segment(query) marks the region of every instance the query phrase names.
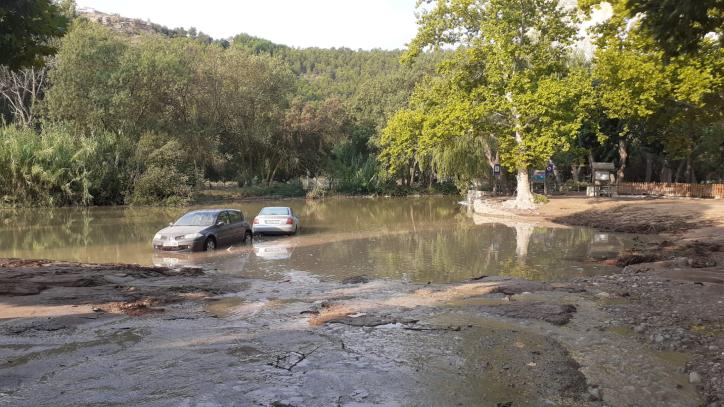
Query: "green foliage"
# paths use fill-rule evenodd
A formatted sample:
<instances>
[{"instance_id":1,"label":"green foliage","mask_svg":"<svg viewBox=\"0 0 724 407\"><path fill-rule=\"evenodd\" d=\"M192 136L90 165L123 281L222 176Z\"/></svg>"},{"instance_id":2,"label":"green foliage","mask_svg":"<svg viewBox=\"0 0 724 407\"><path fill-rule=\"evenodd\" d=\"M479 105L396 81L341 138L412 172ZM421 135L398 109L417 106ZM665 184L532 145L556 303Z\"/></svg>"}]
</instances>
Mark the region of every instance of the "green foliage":
<instances>
[{"instance_id":1,"label":"green foliage","mask_svg":"<svg viewBox=\"0 0 724 407\"><path fill-rule=\"evenodd\" d=\"M44 57L54 54L55 49L52 45L53 39L62 36L65 32L68 20L59 7L52 0L4 0L0 6L0 65L5 65L13 69L31 66L39 66L44 64Z\"/></svg>"},{"instance_id":2,"label":"green foliage","mask_svg":"<svg viewBox=\"0 0 724 407\"><path fill-rule=\"evenodd\" d=\"M669 55L677 55L695 52L699 49L702 40L708 33L713 32L717 33L721 41L724 33L724 0L665 0L627 0L627 6L633 14L639 13L643 15L641 23L646 32L654 38L662 49Z\"/></svg>"},{"instance_id":3,"label":"green foliage","mask_svg":"<svg viewBox=\"0 0 724 407\"><path fill-rule=\"evenodd\" d=\"M298 197L305 196L305 192L300 181L296 181L285 183L275 182L269 185L262 185L248 186L240 188L239 193L239 197L257 197L261 196L272 197Z\"/></svg>"},{"instance_id":4,"label":"green foliage","mask_svg":"<svg viewBox=\"0 0 724 407\"><path fill-rule=\"evenodd\" d=\"M152 166L145 171L135 183L131 203L138 205L162 204L172 206L187 204L191 199L192 191L188 184L188 178L173 167L160 167Z\"/></svg>"},{"instance_id":5,"label":"green foliage","mask_svg":"<svg viewBox=\"0 0 724 407\"><path fill-rule=\"evenodd\" d=\"M74 136L67 128L59 127L46 128L41 136L31 130L11 127L0 128L0 186L2 205L12 206L21 205L43 205L47 206L68 205L87 205L95 202L102 203L119 203L114 193L107 195L107 191L123 190L125 180L118 176L123 173L123 163L116 160L118 156L123 154L124 147L111 134L102 134L92 138Z\"/></svg>"},{"instance_id":6,"label":"green foliage","mask_svg":"<svg viewBox=\"0 0 724 407\"><path fill-rule=\"evenodd\" d=\"M537 204L545 204L549 202L549 200L547 196L539 194L534 194L534 203Z\"/></svg>"},{"instance_id":7,"label":"green foliage","mask_svg":"<svg viewBox=\"0 0 724 407\"><path fill-rule=\"evenodd\" d=\"M422 54L425 49L446 45L458 47L451 57L439 66L437 78L415 92L411 108L401 111L391 119L382 135L382 159L390 173L397 175L398 168L406 162L439 170L446 170L467 180L485 175L484 167L472 165L485 155L490 165L497 159L510 170L523 171L545 162L556 152L568 149L582 124L591 82L584 71L568 67L566 46L573 42L575 14L559 7L557 1L467 0L436 1L434 8L422 11L419 21L419 30L403 59L408 61ZM518 191L527 190L527 183L521 177ZM529 195L521 200L533 199Z\"/></svg>"}]
</instances>

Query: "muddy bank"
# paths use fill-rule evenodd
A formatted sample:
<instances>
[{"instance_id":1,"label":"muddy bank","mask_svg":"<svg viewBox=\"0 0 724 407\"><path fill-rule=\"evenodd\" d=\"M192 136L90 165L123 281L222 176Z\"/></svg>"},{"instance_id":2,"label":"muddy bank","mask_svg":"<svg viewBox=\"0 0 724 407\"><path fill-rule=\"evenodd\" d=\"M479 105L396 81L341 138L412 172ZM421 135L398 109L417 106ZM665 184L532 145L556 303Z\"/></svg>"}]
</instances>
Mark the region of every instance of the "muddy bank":
<instances>
[{"instance_id":1,"label":"muddy bank","mask_svg":"<svg viewBox=\"0 0 724 407\"><path fill-rule=\"evenodd\" d=\"M150 267L131 264L90 264L44 260L0 259L0 318L72 314L87 312L104 312L134 314L162 311L164 305L232 292L237 292L245 286L243 280L206 273L199 268L187 267L175 269L164 267Z\"/></svg>"},{"instance_id":2,"label":"muddy bank","mask_svg":"<svg viewBox=\"0 0 724 407\"><path fill-rule=\"evenodd\" d=\"M660 350L632 335L622 335L613 328L611 313L585 282L551 284L498 277L483 277L453 284L417 284L393 280L372 280L361 276L342 282L321 280L304 272L288 271L280 282L225 276L220 280L211 272L45 262L3 263L0 276L11 282L23 276L46 287L36 294L0 296L0 391L0 405L49 406L109 404L161 406L190 405L298 406L361 405L408 406L605 406L646 405L697 406L702 404L678 359L665 358ZM137 301L139 297L164 303L153 312L132 313L105 308L105 303ZM60 307L64 312L18 317L17 309ZM68 281L79 281L90 273L96 276L93 284L68 287ZM172 287L186 287L181 295ZM53 275L64 283L53 285ZM704 381L709 373L700 372Z\"/></svg>"},{"instance_id":3,"label":"muddy bank","mask_svg":"<svg viewBox=\"0 0 724 407\"><path fill-rule=\"evenodd\" d=\"M677 363L676 369L684 378L684 382L695 387L701 398L701 405L715 407L724 405L724 305L724 200L667 199L592 199L580 197L556 197L548 204L540 206L536 212L508 213L500 221L518 223L533 222L537 224L553 222L563 225L585 226L608 232L621 232L653 235L654 239L638 239L630 249L614 257L600 259L603 263L619 266L621 271L612 275L574 280L573 285L586 292L607 316L596 325L595 329L634 339L644 346ZM641 405L656 405L649 402Z\"/></svg>"},{"instance_id":4,"label":"muddy bank","mask_svg":"<svg viewBox=\"0 0 724 407\"><path fill-rule=\"evenodd\" d=\"M720 200L609 200L592 204L593 207L560 217L557 208L552 208L548 214L553 221L565 224L593 227L600 230L652 234L660 236L656 241L639 241L629 251L615 258L615 264L623 269L614 275L575 280L574 285L594 293L602 307L612 318L606 322L607 328L632 337L656 350L669 353L669 357L680 360L688 382L694 385L702 396L702 405L714 407L724 405L724 284L724 203ZM580 202L570 205L577 208ZM566 203L558 202L558 208Z\"/></svg>"},{"instance_id":5,"label":"muddy bank","mask_svg":"<svg viewBox=\"0 0 724 407\"><path fill-rule=\"evenodd\" d=\"M696 386L707 406L720 406L724 397L724 268L720 266L702 268L693 267L685 258L632 265L627 266L621 274L580 280L573 284L591 292L611 318L604 323L605 328L633 338L655 350L669 353L669 357L682 361L681 372L685 374L688 382ZM724 253L716 252L709 255L721 263L724 259Z\"/></svg>"}]
</instances>

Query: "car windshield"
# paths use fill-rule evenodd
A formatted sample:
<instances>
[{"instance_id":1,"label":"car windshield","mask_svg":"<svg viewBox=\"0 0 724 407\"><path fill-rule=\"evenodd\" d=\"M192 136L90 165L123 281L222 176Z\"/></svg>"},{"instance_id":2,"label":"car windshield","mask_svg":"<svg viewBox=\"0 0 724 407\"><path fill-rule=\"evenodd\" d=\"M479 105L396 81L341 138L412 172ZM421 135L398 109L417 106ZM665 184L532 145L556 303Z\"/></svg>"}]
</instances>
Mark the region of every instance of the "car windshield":
<instances>
[{"instance_id":1,"label":"car windshield","mask_svg":"<svg viewBox=\"0 0 724 407\"><path fill-rule=\"evenodd\" d=\"M213 225L215 221L217 216L217 212L192 212L186 214L177 220L174 224L174 226L209 226Z\"/></svg>"},{"instance_id":2,"label":"car windshield","mask_svg":"<svg viewBox=\"0 0 724 407\"><path fill-rule=\"evenodd\" d=\"M265 207L267 208L263 208L260 212L260 215L289 215L289 210L288 208L278 207Z\"/></svg>"}]
</instances>

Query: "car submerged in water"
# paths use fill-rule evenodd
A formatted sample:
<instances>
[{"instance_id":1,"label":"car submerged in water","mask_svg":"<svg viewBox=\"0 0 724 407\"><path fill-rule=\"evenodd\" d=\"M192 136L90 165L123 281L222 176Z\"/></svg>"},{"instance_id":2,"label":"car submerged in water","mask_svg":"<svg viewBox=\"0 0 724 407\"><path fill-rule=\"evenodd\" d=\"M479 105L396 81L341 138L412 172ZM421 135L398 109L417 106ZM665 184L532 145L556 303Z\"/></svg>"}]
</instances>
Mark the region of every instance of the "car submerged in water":
<instances>
[{"instance_id":1,"label":"car submerged in water","mask_svg":"<svg viewBox=\"0 0 724 407\"><path fill-rule=\"evenodd\" d=\"M233 209L204 209L189 212L165 228L157 232L153 238L152 245L155 250L170 251L203 251L214 250L218 247L230 245L234 243L244 242L252 237L252 231L241 211Z\"/></svg>"},{"instance_id":2,"label":"car submerged in water","mask_svg":"<svg viewBox=\"0 0 724 407\"><path fill-rule=\"evenodd\" d=\"M261 234L283 234L292 235L297 233L300 228L300 223L299 219L289 207L263 207L253 221L252 230L254 235Z\"/></svg>"}]
</instances>

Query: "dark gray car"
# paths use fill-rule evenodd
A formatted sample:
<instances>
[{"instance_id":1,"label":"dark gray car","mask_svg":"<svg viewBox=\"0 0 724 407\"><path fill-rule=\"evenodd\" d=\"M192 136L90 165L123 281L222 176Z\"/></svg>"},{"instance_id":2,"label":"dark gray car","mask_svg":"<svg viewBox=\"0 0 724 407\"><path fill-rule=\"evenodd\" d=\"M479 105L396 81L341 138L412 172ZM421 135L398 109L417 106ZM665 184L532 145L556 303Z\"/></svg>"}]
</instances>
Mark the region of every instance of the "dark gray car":
<instances>
[{"instance_id":1,"label":"dark gray car","mask_svg":"<svg viewBox=\"0 0 724 407\"><path fill-rule=\"evenodd\" d=\"M244 242L251 237L252 232L241 211L232 209L208 209L188 212L180 218L155 234L152 243L154 249L168 251L200 251L213 250L220 246L224 246L239 242Z\"/></svg>"}]
</instances>

